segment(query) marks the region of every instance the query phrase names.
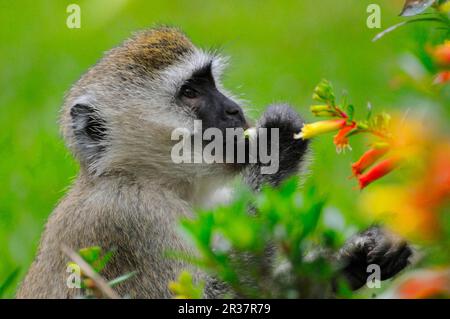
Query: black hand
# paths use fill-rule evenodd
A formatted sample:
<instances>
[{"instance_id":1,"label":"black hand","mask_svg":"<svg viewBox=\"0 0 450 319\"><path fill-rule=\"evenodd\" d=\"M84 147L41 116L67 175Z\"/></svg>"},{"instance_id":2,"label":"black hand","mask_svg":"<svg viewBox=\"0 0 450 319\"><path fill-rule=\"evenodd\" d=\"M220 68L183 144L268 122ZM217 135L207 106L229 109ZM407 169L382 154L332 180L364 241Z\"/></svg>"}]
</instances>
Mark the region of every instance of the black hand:
<instances>
[{"instance_id":1,"label":"black hand","mask_svg":"<svg viewBox=\"0 0 450 319\"><path fill-rule=\"evenodd\" d=\"M261 134L266 134L267 146L267 150L270 152L272 146L271 143L272 131L269 129L278 128L279 138L276 142L275 148L278 147L278 170L271 174L262 174L261 167L267 165L262 163L258 159L258 163L249 165L248 169L244 173L245 180L254 190L258 190L262 185L266 183L277 187L282 181L298 172L302 163L304 162L304 156L307 152L308 146L308 142L301 139L294 139L294 134L299 133L303 125L303 121L297 113L290 107L286 104L277 104L269 107L257 124L257 128L267 128L267 132L260 132L258 129L258 138L261 138Z\"/></svg>"},{"instance_id":2,"label":"black hand","mask_svg":"<svg viewBox=\"0 0 450 319\"><path fill-rule=\"evenodd\" d=\"M367 267L372 264L380 266L381 276L380 280L385 280L391 278L403 269L409 264L409 258L413 252L406 242L397 236L379 227L372 227L364 232L353 237L346 243L339 253L338 259L343 265L342 273L349 283L352 289L357 289L361 287L365 284L370 273L367 272Z\"/></svg>"}]
</instances>

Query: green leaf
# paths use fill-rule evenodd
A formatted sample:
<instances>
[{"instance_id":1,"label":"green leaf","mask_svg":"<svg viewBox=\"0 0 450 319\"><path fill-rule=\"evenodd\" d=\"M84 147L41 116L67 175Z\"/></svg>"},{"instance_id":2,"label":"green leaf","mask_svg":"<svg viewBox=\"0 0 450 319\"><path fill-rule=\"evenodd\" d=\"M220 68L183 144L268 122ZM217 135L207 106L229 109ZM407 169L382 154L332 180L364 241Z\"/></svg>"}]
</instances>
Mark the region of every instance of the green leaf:
<instances>
[{"instance_id":1,"label":"green leaf","mask_svg":"<svg viewBox=\"0 0 450 319\"><path fill-rule=\"evenodd\" d=\"M113 287L131 278L136 275L137 272L135 271L118 277L110 281L109 280L109 284L112 288Z\"/></svg>"},{"instance_id":2,"label":"green leaf","mask_svg":"<svg viewBox=\"0 0 450 319\"><path fill-rule=\"evenodd\" d=\"M354 114L354 106L351 104L349 104L346 109L346 113L348 116L350 121L353 120Z\"/></svg>"},{"instance_id":3,"label":"green leaf","mask_svg":"<svg viewBox=\"0 0 450 319\"><path fill-rule=\"evenodd\" d=\"M319 219L323 210L323 208L325 204L325 200L323 199L317 199L313 202L305 215L303 219L303 232L302 237L304 238L311 234L316 228L318 224Z\"/></svg>"},{"instance_id":4,"label":"green leaf","mask_svg":"<svg viewBox=\"0 0 450 319\"><path fill-rule=\"evenodd\" d=\"M279 191L282 196L286 198L290 197L291 196L297 191L298 187L299 178L296 176L289 178L287 181L283 182L281 186Z\"/></svg>"},{"instance_id":5,"label":"green leaf","mask_svg":"<svg viewBox=\"0 0 450 319\"><path fill-rule=\"evenodd\" d=\"M203 295L204 283L202 282L198 284L194 283L193 277L188 271L183 271L179 276L177 280L169 283L169 288L171 292L175 295L175 298L192 299L200 299Z\"/></svg>"},{"instance_id":6,"label":"green leaf","mask_svg":"<svg viewBox=\"0 0 450 319\"><path fill-rule=\"evenodd\" d=\"M420 22L435 22L446 23L441 18L437 17L432 17L428 18L420 18L404 21L394 25L379 33L372 39L372 43L377 41L384 36L389 33L407 24L415 23Z\"/></svg>"},{"instance_id":7,"label":"green leaf","mask_svg":"<svg viewBox=\"0 0 450 319\"><path fill-rule=\"evenodd\" d=\"M0 284L0 298L3 297L6 291L15 281L20 271L20 268L17 268L11 272Z\"/></svg>"},{"instance_id":8,"label":"green leaf","mask_svg":"<svg viewBox=\"0 0 450 319\"><path fill-rule=\"evenodd\" d=\"M369 102L368 101L367 106L368 112L366 117L366 121L369 121L372 115L372 112L373 108L371 103Z\"/></svg>"},{"instance_id":9,"label":"green leaf","mask_svg":"<svg viewBox=\"0 0 450 319\"><path fill-rule=\"evenodd\" d=\"M109 251L102 255L102 248L98 246L94 246L85 248L79 250L79 254L97 273L101 272L110 260L112 257L114 252L113 251Z\"/></svg>"},{"instance_id":10,"label":"green leaf","mask_svg":"<svg viewBox=\"0 0 450 319\"><path fill-rule=\"evenodd\" d=\"M101 247L97 246L91 246L93 247L88 247L80 249L78 252L81 257L88 263L92 265L95 261L99 259L101 252Z\"/></svg>"},{"instance_id":11,"label":"green leaf","mask_svg":"<svg viewBox=\"0 0 450 319\"><path fill-rule=\"evenodd\" d=\"M98 272L101 272L105 267L112 257L114 253L113 251L108 251L100 258L92 263L93 268Z\"/></svg>"},{"instance_id":12,"label":"green leaf","mask_svg":"<svg viewBox=\"0 0 450 319\"><path fill-rule=\"evenodd\" d=\"M343 93L341 102L342 108L346 109L348 104L348 95L347 91L344 91Z\"/></svg>"}]
</instances>

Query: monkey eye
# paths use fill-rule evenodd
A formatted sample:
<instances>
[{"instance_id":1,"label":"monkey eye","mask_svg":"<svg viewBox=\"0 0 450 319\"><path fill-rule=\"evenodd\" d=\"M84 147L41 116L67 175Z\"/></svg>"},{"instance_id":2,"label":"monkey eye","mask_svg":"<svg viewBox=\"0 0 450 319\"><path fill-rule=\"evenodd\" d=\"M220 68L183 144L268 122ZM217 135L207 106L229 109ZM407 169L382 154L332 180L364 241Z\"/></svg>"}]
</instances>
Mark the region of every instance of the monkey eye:
<instances>
[{"instance_id":1,"label":"monkey eye","mask_svg":"<svg viewBox=\"0 0 450 319\"><path fill-rule=\"evenodd\" d=\"M198 91L197 91L191 87L187 85L183 85L180 90L180 95L181 95L187 98L192 99L197 98L199 95Z\"/></svg>"}]
</instances>

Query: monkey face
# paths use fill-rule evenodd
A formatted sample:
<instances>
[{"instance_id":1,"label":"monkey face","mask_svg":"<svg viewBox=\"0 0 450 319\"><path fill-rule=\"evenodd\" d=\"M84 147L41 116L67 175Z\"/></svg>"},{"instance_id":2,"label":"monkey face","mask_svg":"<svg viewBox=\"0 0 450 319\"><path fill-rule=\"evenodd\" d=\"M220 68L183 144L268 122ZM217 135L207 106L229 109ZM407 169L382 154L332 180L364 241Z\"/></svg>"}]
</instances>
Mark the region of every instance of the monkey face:
<instances>
[{"instance_id":1,"label":"monkey face","mask_svg":"<svg viewBox=\"0 0 450 319\"><path fill-rule=\"evenodd\" d=\"M184 82L176 95L177 104L181 107L191 109L194 113L198 120L202 120L202 126L203 130L210 128L218 128L224 132L226 128L242 128L246 129L248 125L244 116L243 111L239 105L218 90L211 70L211 65L210 63L193 73L192 77Z\"/></svg>"},{"instance_id":2,"label":"monkey face","mask_svg":"<svg viewBox=\"0 0 450 319\"><path fill-rule=\"evenodd\" d=\"M162 28L140 33L109 52L76 83L67 96L61 121L64 135L69 146L79 160L83 170L99 175L111 171L124 171L139 175L151 174L184 175L190 180L194 176L216 175L230 169L224 165L205 165L201 164L181 165L174 163L171 153L176 142L171 138L175 129L186 129L193 137L196 133L195 120L202 120L202 129L215 128L223 132L228 128L247 128L247 123L242 109L230 94L223 89L219 80L225 65L224 57L198 49L182 33L173 29Z\"/></svg>"}]
</instances>

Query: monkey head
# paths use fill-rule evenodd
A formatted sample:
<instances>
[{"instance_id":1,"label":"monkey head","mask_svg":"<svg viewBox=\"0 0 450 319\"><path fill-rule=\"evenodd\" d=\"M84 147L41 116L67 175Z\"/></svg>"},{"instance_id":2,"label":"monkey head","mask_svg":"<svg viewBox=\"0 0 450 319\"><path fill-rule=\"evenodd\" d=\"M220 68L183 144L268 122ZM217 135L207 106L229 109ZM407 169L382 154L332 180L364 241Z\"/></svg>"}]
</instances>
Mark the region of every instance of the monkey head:
<instances>
[{"instance_id":1,"label":"monkey head","mask_svg":"<svg viewBox=\"0 0 450 319\"><path fill-rule=\"evenodd\" d=\"M220 76L226 64L225 59L217 54L206 52L194 46L184 34L174 28L162 27L138 33L118 47L111 50L72 87L66 98L61 117L62 132L69 147L79 161L82 169L90 174L99 175L120 171L138 174L176 174L180 177L193 178L192 174L216 174L222 170L226 170L225 165L177 165L170 160L171 149L175 142L171 140L171 132L177 128L182 128L194 133L194 120L201 120L203 130L212 127L221 129L247 126L243 111L234 98L224 90L220 82Z\"/></svg>"}]
</instances>

